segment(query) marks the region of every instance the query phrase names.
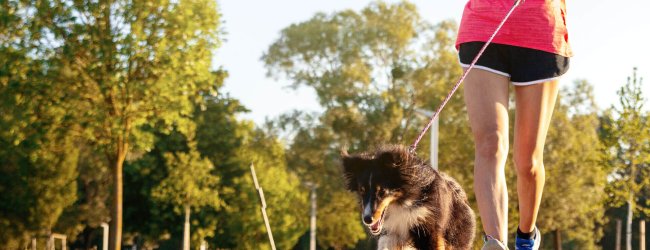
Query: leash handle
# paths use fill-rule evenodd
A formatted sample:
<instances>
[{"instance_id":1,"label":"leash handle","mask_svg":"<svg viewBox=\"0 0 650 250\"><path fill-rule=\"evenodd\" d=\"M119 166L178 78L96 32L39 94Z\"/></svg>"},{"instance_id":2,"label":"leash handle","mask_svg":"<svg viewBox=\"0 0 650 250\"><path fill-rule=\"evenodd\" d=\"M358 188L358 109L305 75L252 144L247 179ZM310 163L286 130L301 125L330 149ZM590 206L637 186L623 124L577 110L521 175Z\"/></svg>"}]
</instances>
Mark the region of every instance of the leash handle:
<instances>
[{"instance_id":1,"label":"leash handle","mask_svg":"<svg viewBox=\"0 0 650 250\"><path fill-rule=\"evenodd\" d=\"M516 0L514 4L491 36L486 42L478 53L473 60L470 65L457 82L437 109L425 127L421 131L416 139L413 143L409 148L409 153L415 153L418 144L423 137L427 130L431 127L434 120L438 117L440 112L451 98L468 74L474 67L476 63L487 47L492 41L498 33L499 31L513 12L517 6L519 6L522 0Z\"/></svg>"}]
</instances>

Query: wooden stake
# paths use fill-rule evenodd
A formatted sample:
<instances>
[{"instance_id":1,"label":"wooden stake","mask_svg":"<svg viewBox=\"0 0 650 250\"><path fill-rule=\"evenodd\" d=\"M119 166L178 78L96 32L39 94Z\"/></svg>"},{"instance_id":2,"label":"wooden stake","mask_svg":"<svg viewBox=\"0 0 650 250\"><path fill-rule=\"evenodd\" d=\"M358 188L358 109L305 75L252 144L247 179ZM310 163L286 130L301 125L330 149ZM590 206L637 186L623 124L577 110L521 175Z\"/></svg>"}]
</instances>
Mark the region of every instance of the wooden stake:
<instances>
[{"instance_id":1,"label":"wooden stake","mask_svg":"<svg viewBox=\"0 0 650 250\"><path fill-rule=\"evenodd\" d=\"M272 250L276 250L272 233L267 214L265 208L266 210L266 204L263 191L258 182L254 168L254 165L251 163L250 167L255 187L258 192L258 194L260 198L261 206L261 210L265 224Z\"/></svg>"}]
</instances>

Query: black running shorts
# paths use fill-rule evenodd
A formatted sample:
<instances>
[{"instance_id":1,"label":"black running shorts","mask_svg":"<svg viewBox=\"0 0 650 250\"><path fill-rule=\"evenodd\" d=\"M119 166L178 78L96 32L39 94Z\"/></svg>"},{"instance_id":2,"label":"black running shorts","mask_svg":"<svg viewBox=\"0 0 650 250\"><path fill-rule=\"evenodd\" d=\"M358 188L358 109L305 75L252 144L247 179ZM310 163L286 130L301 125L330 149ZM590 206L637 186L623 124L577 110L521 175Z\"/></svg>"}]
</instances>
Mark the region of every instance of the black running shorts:
<instances>
[{"instance_id":1,"label":"black running shorts","mask_svg":"<svg viewBox=\"0 0 650 250\"><path fill-rule=\"evenodd\" d=\"M559 55L539 50L508 45L491 43L486 49L477 62L474 68L485 70L491 72L508 77L514 85L529 85L557 79L569 70L569 58ZM485 43L483 42L468 42L460 44L459 49L459 57L460 63L463 68L468 68L474 58Z\"/></svg>"}]
</instances>

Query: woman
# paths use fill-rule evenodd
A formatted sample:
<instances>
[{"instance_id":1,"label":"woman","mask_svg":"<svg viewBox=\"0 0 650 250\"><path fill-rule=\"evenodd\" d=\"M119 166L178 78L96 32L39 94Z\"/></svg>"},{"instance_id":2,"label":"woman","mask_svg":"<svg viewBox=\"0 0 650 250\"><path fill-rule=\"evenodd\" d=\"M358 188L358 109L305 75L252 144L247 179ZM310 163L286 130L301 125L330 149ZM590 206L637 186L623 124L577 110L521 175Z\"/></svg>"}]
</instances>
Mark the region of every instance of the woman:
<instances>
[{"instance_id":1,"label":"woman","mask_svg":"<svg viewBox=\"0 0 650 250\"><path fill-rule=\"evenodd\" d=\"M568 70L569 58L572 54L569 44L565 20L566 9L564 0L527 0L519 5L483 54L465 80L464 93L470 124L475 142L474 188L485 235L484 250L507 249L507 194L504 170L509 146L508 129L508 95L509 83L514 85L515 99L514 158L517 174L517 187L520 217L515 242L515 250L538 249L541 241L541 234L535 225L545 180L543 153L545 139L558 91L558 78ZM466 69L481 48L513 5L515 0L469 0L465 7L456 43L461 65Z\"/></svg>"}]
</instances>

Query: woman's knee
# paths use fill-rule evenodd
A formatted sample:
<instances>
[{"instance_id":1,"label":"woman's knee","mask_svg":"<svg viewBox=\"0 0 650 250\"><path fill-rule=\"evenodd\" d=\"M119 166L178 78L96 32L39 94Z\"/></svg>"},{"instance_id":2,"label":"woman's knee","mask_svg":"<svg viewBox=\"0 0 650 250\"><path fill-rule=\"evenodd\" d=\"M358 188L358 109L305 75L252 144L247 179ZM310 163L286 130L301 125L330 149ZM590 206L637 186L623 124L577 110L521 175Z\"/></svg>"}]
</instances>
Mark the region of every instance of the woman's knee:
<instances>
[{"instance_id":1,"label":"woman's knee","mask_svg":"<svg viewBox=\"0 0 650 250\"><path fill-rule=\"evenodd\" d=\"M544 173L543 156L541 152L536 150L519 150L515 148L513 160L519 177L530 178L534 178L539 175L543 176Z\"/></svg>"},{"instance_id":2,"label":"woman's knee","mask_svg":"<svg viewBox=\"0 0 650 250\"><path fill-rule=\"evenodd\" d=\"M483 158L506 158L508 151L508 137L507 132L501 132L497 130L493 130L491 131L475 133L475 139L476 155Z\"/></svg>"}]
</instances>

